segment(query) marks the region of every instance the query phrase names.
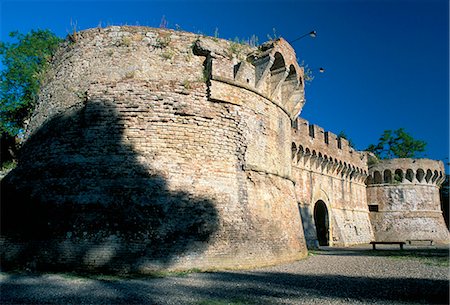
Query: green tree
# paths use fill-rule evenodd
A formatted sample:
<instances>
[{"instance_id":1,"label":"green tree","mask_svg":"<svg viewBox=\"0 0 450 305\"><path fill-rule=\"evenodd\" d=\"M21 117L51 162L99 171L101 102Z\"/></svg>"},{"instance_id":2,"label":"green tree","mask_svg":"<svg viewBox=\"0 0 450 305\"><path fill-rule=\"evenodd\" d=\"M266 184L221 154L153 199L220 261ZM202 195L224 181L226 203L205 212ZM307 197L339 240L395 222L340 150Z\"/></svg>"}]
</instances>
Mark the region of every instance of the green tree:
<instances>
[{"instance_id":1,"label":"green tree","mask_svg":"<svg viewBox=\"0 0 450 305\"><path fill-rule=\"evenodd\" d=\"M16 42L0 42L0 56L3 66L0 75L0 133L4 136L8 136L15 137L23 127L25 121L31 114L37 100L37 96L47 68L53 55L63 40L48 30L33 30L27 34L22 34L18 32L12 32L9 36Z\"/></svg>"},{"instance_id":2,"label":"green tree","mask_svg":"<svg viewBox=\"0 0 450 305\"><path fill-rule=\"evenodd\" d=\"M350 147L353 147L351 148L356 149L355 146L354 142L350 139L344 131L340 131L338 135L337 136L338 138L342 138L347 140Z\"/></svg>"},{"instance_id":3,"label":"green tree","mask_svg":"<svg viewBox=\"0 0 450 305\"><path fill-rule=\"evenodd\" d=\"M415 139L402 128L400 128L394 131L390 130L385 130L379 140L377 145L372 144L365 150L372 152L380 159L403 158L415 158L419 157L419 154L425 152L426 142Z\"/></svg>"}]
</instances>

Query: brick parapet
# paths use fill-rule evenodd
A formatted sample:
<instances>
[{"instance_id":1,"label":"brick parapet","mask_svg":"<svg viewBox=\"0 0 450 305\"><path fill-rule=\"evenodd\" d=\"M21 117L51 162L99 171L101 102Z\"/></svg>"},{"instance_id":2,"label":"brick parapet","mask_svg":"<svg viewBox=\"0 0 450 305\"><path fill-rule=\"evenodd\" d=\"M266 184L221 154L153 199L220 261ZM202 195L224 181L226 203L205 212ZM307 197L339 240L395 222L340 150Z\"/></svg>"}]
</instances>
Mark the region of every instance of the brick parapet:
<instances>
[{"instance_id":1,"label":"brick parapet","mask_svg":"<svg viewBox=\"0 0 450 305\"><path fill-rule=\"evenodd\" d=\"M340 137L331 132L325 130L320 126L313 124L302 118L297 118L293 123L292 161L294 166L325 174L350 180L360 184L363 184L368 174L367 159L367 155L363 152L359 152L349 146L348 140Z\"/></svg>"},{"instance_id":2,"label":"brick parapet","mask_svg":"<svg viewBox=\"0 0 450 305\"><path fill-rule=\"evenodd\" d=\"M385 185L414 184L429 185L439 188L445 179L445 171L443 162L441 161L426 159L397 158L397 159L380 160L373 157L370 158L369 175L367 179L367 183L369 187L375 187Z\"/></svg>"}]
</instances>

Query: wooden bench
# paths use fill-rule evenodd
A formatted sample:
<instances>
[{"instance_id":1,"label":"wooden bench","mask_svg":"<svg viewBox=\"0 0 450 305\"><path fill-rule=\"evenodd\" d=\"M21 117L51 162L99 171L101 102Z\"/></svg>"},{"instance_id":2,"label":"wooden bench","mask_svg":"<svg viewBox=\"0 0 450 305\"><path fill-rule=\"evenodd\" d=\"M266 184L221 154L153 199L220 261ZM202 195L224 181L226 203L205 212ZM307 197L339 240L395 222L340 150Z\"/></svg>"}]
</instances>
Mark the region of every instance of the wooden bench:
<instances>
[{"instance_id":1,"label":"wooden bench","mask_svg":"<svg viewBox=\"0 0 450 305\"><path fill-rule=\"evenodd\" d=\"M405 245L405 242L395 241L373 241L369 243L372 244L373 248L373 250L376 250L376 244L397 244L399 245L401 250L403 250L403 245Z\"/></svg>"},{"instance_id":2,"label":"wooden bench","mask_svg":"<svg viewBox=\"0 0 450 305\"><path fill-rule=\"evenodd\" d=\"M408 244L410 245L414 243L421 243L419 244L425 243L429 243L429 245L433 245L433 240L431 239L417 239L415 240L407 240Z\"/></svg>"}]
</instances>

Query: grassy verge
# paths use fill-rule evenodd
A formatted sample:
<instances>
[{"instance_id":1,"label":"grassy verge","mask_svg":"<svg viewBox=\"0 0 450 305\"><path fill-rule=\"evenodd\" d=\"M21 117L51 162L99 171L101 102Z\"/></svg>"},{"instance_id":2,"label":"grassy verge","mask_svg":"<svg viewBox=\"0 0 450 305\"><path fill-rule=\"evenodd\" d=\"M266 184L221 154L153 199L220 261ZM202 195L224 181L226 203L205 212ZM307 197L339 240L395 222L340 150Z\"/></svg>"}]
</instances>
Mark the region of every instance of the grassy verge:
<instances>
[{"instance_id":1,"label":"grassy verge","mask_svg":"<svg viewBox=\"0 0 450 305\"><path fill-rule=\"evenodd\" d=\"M113 281L118 281L128 279L150 279L154 278L177 277L185 277L189 275L189 274L203 272L199 269L189 269L191 270L179 271L153 271L148 273L142 274L131 274L126 273L118 274L99 273L81 272L43 272L31 273L26 271L16 270L7 272L4 274L17 275L30 275L37 276L50 275L55 275L68 280L80 280Z\"/></svg>"},{"instance_id":2,"label":"grassy verge","mask_svg":"<svg viewBox=\"0 0 450 305\"><path fill-rule=\"evenodd\" d=\"M205 300L201 300L194 304L201 305L247 305L254 304L249 301L244 299L209 299Z\"/></svg>"},{"instance_id":3,"label":"grassy verge","mask_svg":"<svg viewBox=\"0 0 450 305\"><path fill-rule=\"evenodd\" d=\"M429 265L440 266L445 267L449 267L449 259L448 252L435 251L431 250L422 250L418 251L414 250L404 250L402 251L380 251L383 253L382 256L386 256L393 259L400 260L414 260ZM375 255L381 255L376 252L381 252L372 250Z\"/></svg>"},{"instance_id":4,"label":"grassy verge","mask_svg":"<svg viewBox=\"0 0 450 305\"><path fill-rule=\"evenodd\" d=\"M380 256L398 260L414 260L429 265L445 267L449 267L449 249L442 248L438 249L433 248L394 250L387 249L369 250L355 250L350 248L348 249L340 249L335 252L333 251L334 255L349 255L372 256ZM322 255L329 255L331 252L328 250L309 250L309 256Z\"/></svg>"}]
</instances>

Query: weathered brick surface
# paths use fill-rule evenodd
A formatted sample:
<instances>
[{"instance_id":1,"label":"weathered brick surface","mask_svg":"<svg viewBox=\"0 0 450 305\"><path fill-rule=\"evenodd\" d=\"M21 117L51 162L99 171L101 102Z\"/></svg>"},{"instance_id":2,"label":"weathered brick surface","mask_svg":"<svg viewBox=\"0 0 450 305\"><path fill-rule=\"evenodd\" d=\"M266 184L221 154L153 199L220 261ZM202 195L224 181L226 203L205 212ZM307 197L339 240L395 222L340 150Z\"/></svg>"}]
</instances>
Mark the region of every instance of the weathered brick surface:
<instances>
[{"instance_id":1,"label":"weathered brick surface","mask_svg":"<svg viewBox=\"0 0 450 305\"><path fill-rule=\"evenodd\" d=\"M311 125L305 120L299 118L295 122L292 147L292 164L294 179L296 183L296 194L302 214L303 225L305 229L305 237L310 246L317 245L316 227L314 219L314 209L318 201L324 202L327 206L329 222L329 244L341 246L368 242L373 239L373 235L367 208L365 180L367 176L367 160L366 155L349 147L347 140L338 138L335 134L325 131L317 125Z\"/></svg>"},{"instance_id":2,"label":"weathered brick surface","mask_svg":"<svg viewBox=\"0 0 450 305\"><path fill-rule=\"evenodd\" d=\"M450 239L449 233L445 224L440 204L439 187L445 179L443 162L425 159L395 159L380 161L370 166L367 190L367 196L368 204L376 206L378 211L369 212L376 240L403 240L432 240L439 243L448 243Z\"/></svg>"},{"instance_id":3,"label":"weathered brick surface","mask_svg":"<svg viewBox=\"0 0 450 305\"><path fill-rule=\"evenodd\" d=\"M17 205L6 205L5 210L10 220L3 224L2 257L7 266L17 261L23 264L51 265L61 268L89 268L143 272L154 269L225 268L240 268L284 262L306 256L306 247L296 202L290 167L290 114L262 92L235 83L234 65L241 55L231 49L229 42L204 38L188 33L137 27L112 27L105 29L94 29L79 33L77 42L65 46L57 56L30 123L19 166L2 184L9 188L7 202L18 201ZM33 215L20 219L21 210L28 207ZM213 50L226 50L219 54Z\"/></svg>"},{"instance_id":4,"label":"weathered brick surface","mask_svg":"<svg viewBox=\"0 0 450 305\"><path fill-rule=\"evenodd\" d=\"M427 225L440 228L442 222L438 216L437 187L443 176L443 169L431 161L423 176L418 174L418 183L369 185L367 193L365 181L368 175L367 154L353 150L346 141L298 117L304 103L304 76L293 49L285 40L281 39L252 48L227 41L178 31L140 27L111 27L104 29L91 29L77 34L75 43L65 43L55 58L41 92L38 104L29 123L18 166L2 180L2 211L0 250L3 268L27 267L33 269L52 268L106 270L117 272L144 272L157 269L183 269L246 268L290 261L306 256L306 244L317 246L317 229L313 210L319 201L326 205L328 229L327 244L346 245L369 242L375 237L369 220L373 221L376 239L390 239L384 232L397 233L414 228L417 238L433 235L433 240L445 240L445 233L426 230ZM369 215L367 200L400 207L392 211ZM391 229L394 224L402 230Z\"/></svg>"}]
</instances>

